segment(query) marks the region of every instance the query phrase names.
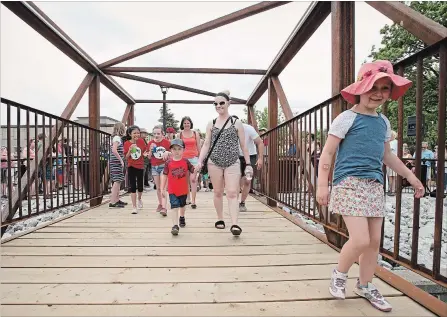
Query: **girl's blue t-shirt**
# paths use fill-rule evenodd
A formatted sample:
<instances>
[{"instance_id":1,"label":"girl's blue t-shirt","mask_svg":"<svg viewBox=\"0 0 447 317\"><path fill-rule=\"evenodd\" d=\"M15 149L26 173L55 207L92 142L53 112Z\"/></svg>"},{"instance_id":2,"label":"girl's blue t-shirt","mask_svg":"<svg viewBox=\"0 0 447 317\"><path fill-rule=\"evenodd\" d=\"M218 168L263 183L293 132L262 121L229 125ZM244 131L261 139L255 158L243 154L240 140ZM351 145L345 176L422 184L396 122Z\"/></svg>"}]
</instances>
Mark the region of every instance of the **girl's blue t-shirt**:
<instances>
[{"instance_id":1,"label":"girl's blue t-shirt","mask_svg":"<svg viewBox=\"0 0 447 317\"><path fill-rule=\"evenodd\" d=\"M384 183L382 167L385 147L385 142L391 141L391 129L389 120L384 115L380 114L376 116L357 113L351 110L347 110L336 117L332 124L328 133L342 139L338 147L334 170L333 185L337 184L347 177L353 177L376 180L382 184Z\"/></svg>"}]
</instances>

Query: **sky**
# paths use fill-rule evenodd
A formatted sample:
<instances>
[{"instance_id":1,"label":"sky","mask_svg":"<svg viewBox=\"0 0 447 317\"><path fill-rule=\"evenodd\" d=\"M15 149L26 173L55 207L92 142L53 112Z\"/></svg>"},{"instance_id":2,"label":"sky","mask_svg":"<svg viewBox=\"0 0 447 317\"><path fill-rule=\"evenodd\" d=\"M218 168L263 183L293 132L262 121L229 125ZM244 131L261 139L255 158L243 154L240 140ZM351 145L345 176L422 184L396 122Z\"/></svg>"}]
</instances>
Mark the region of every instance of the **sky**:
<instances>
[{"instance_id":1,"label":"sky","mask_svg":"<svg viewBox=\"0 0 447 317\"><path fill-rule=\"evenodd\" d=\"M98 63L102 63L115 57L195 26L254 4L256 2L34 2L43 11ZM185 40L114 66L242 68L267 69L311 2L293 2ZM60 115L84 77L86 72L6 8L1 6L0 66L1 70L0 89L1 96L55 115ZM293 112L302 112L331 97L331 16L329 16L289 64L279 77ZM247 99L263 76L256 75L182 74L134 73L141 76L214 92L229 90L233 97ZM380 46L381 39L380 28L393 22L363 2L356 2L355 43L356 73L369 54L373 45ZM168 106L179 121L185 114L191 117L196 128L204 131L208 121L216 117L213 105L185 105L173 104ZM160 87L115 77L116 81L136 99L163 99ZM126 106L124 102L102 85L100 114L121 120ZM135 124L150 130L158 123L160 104L136 104L135 109ZM167 99L210 100L210 97L169 88ZM88 96L87 92L71 117L88 116ZM232 105L229 112L242 118L244 105ZM267 97L265 93L255 106L261 110L267 106ZM0 122L5 123L3 107Z\"/></svg>"}]
</instances>

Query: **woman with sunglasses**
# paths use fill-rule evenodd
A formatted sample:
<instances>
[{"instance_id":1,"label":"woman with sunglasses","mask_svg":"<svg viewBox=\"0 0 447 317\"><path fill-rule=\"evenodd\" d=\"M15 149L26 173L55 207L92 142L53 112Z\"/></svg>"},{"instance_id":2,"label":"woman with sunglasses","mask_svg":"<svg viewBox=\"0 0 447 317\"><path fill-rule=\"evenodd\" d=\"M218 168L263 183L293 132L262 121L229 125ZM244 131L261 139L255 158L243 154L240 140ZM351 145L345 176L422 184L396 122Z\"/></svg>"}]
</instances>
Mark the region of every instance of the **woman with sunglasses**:
<instances>
[{"instance_id":1,"label":"woman with sunglasses","mask_svg":"<svg viewBox=\"0 0 447 317\"><path fill-rule=\"evenodd\" d=\"M198 156L201 150L200 143L200 135L197 131L193 130L193 123L190 117L186 116L181 119L180 126L180 132L178 138L183 140L185 148L184 149L183 158L188 159L190 163L195 167L198 163ZM196 209L197 179L198 174L196 173L190 175L190 180L189 180L191 188L190 193L188 193L187 203L191 202L191 208ZM180 224L182 225L182 220L184 223L184 215L181 215L181 220Z\"/></svg>"},{"instance_id":2,"label":"woman with sunglasses","mask_svg":"<svg viewBox=\"0 0 447 317\"><path fill-rule=\"evenodd\" d=\"M214 106L219 117L209 122L206 129L206 134L205 141L201 150L196 171L200 171L206 158L208 173L212 181L214 192L214 205L216 209L218 220L215 224L216 229L225 229L225 224L223 217L223 199L224 189L226 189L226 195L232 223L231 231L233 235L238 236L242 233L242 229L238 225L239 206L238 199L241 176L239 154L239 145L241 148L246 162L250 162L249 155L244 141L245 139L244 129L241 121L230 116L229 112L230 100L230 92L226 91L217 94L215 98ZM247 165L244 172L253 174L253 169L251 165Z\"/></svg>"}]
</instances>

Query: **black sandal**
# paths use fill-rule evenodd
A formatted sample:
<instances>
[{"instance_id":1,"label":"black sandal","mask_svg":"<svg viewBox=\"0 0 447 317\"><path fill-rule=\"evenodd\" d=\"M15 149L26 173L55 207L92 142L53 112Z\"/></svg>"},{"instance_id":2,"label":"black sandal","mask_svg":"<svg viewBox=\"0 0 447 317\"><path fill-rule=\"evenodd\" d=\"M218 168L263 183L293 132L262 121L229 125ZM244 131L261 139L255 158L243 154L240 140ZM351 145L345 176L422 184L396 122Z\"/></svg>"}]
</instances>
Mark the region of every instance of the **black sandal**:
<instances>
[{"instance_id":1,"label":"black sandal","mask_svg":"<svg viewBox=\"0 0 447 317\"><path fill-rule=\"evenodd\" d=\"M220 220L215 223L215 228L220 229L225 229L225 222L222 220ZM217 227L220 226L222 227Z\"/></svg>"},{"instance_id":2,"label":"black sandal","mask_svg":"<svg viewBox=\"0 0 447 317\"><path fill-rule=\"evenodd\" d=\"M186 225L185 217L180 216L179 219L179 223L180 227L185 227Z\"/></svg>"},{"instance_id":3,"label":"black sandal","mask_svg":"<svg viewBox=\"0 0 447 317\"><path fill-rule=\"evenodd\" d=\"M233 225L230 230L234 236L238 236L242 233L242 229L237 225Z\"/></svg>"},{"instance_id":4,"label":"black sandal","mask_svg":"<svg viewBox=\"0 0 447 317\"><path fill-rule=\"evenodd\" d=\"M198 206L194 203L195 204L191 204L191 208L194 209L198 208L196 207Z\"/></svg>"}]
</instances>

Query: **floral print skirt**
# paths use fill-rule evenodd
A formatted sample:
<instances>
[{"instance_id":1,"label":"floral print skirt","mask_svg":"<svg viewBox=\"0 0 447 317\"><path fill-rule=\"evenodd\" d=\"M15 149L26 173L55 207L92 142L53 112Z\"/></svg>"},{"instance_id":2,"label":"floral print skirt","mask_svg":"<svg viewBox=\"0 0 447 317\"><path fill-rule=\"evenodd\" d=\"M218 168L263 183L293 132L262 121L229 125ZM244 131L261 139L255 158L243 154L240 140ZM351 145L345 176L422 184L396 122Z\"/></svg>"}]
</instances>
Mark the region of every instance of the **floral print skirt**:
<instances>
[{"instance_id":1,"label":"floral print skirt","mask_svg":"<svg viewBox=\"0 0 447 317\"><path fill-rule=\"evenodd\" d=\"M384 217L386 212L385 205L385 201L383 185L375 180L371 179L364 179L353 177L347 177L332 188L329 205L329 212L346 216L363 217Z\"/></svg>"}]
</instances>

